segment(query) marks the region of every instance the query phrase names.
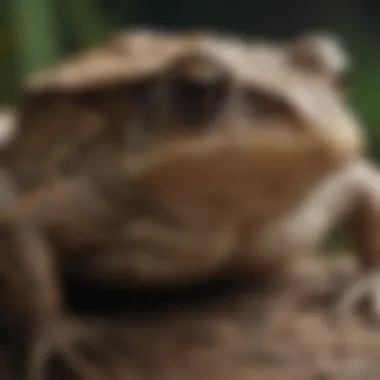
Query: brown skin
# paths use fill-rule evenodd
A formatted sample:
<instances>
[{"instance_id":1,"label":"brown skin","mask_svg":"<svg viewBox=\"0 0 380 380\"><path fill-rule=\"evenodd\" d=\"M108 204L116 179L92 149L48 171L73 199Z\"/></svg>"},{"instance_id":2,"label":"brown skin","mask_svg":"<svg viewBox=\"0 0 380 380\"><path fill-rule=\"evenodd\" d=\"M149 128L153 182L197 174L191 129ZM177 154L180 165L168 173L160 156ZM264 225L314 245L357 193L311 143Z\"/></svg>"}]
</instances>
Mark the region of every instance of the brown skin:
<instances>
[{"instance_id":1,"label":"brown skin","mask_svg":"<svg viewBox=\"0 0 380 380\"><path fill-rule=\"evenodd\" d=\"M304 197L311 185L324 175L328 166L335 167L336 161L326 155L322 157L319 149L314 151L301 139L288 147L283 139L277 148L281 153L282 160L268 161L269 150L276 138L271 136L266 149L261 149L265 140L254 137L231 146L223 140L208 139L192 142L176 143L171 152L169 147L147 160L146 156L131 163L129 155L125 169L125 180L120 175L113 181L108 177L105 182L86 178L56 183L30 194L14 203L5 219L26 221L44 234L57 252L59 262L80 277L108 278L107 282L121 285L131 283L151 285L193 280L200 276L208 276L231 259L239 246L240 235L247 223L261 225L289 210L289 205ZM303 175L298 182L284 182L292 174ZM264 168L267 175L265 181L259 177ZM127 187L123 193L118 192L123 185ZM226 186L226 178L230 179L231 186ZM112 194L112 188L118 188L117 193ZM80 261L85 260L81 271ZM266 160L269 166L262 167Z\"/></svg>"},{"instance_id":2,"label":"brown skin","mask_svg":"<svg viewBox=\"0 0 380 380\"><path fill-rule=\"evenodd\" d=\"M194 127L199 131L216 129L202 126L208 119L212 108L219 113L218 128L228 121L243 130L253 125L260 125L264 128L276 128L283 123L283 114L289 107L292 113L300 107L296 103L284 108L284 102L289 102L288 91L295 86L291 83L281 83L291 77L299 77L313 59L320 62L318 55L312 59L298 58L300 48L297 48L297 60L293 63L294 48L299 46L299 41L290 44L292 49L282 45L267 46L245 45L238 40L227 40L207 34L159 35L136 32L121 38L120 43L125 46L137 44L133 40L144 40L143 49L115 48L113 42L58 67L51 72L43 73L27 87L18 109L17 123L19 130L5 149L1 149L1 163L11 174L20 192L25 192L42 186L52 180L90 171L107 170L117 163L119 155L124 155L126 150L146 145L152 131L145 132L145 126L161 124L158 130L190 134L194 132ZM203 101L195 102L191 99L197 92L186 87L186 81L182 80L182 86L174 86L179 70L188 77L200 75L200 81L214 81L214 90L201 97ZM331 79L331 73L322 74L314 69L300 82L315 81L309 84L314 94L316 85ZM290 61L291 72L283 75L281 67L279 78L274 77L277 73L275 61L277 55ZM206 61L189 59L185 56L194 54L194 50L199 55L207 55ZM334 72L333 91L326 99L337 98L336 76ZM336 120L329 120L326 124L330 134L336 129ZM173 62L172 54L182 56L174 70L169 69ZM233 100L225 103L226 80ZM155 87L156 80L164 71L164 83ZM262 70L269 79L269 83L262 83ZM286 128L293 128L296 124L291 119ZM215 127L217 118L213 118Z\"/></svg>"},{"instance_id":3,"label":"brown skin","mask_svg":"<svg viewBox=\"0 0 380 380\"><path fill-rule=\"evenodd\" d=\"M323 238L328 230L339 221L338 216L349 214L349 205L335 206L346 192L356 201L357 193L366 194L374 174L367 174L361 163L362 140L355 122L347 117L334 82L315 77L314 72L305 78L305 88L321 101L335 94L330 103L335 105L316 119L313 109L293 97L256 83L244 81L227 67L210 78L194 72L178 63L148 86L148 95L161 94L165 107L156 107L162 112L139 126L146 138L129 153L120 154L112 170L89 170L74 178L58 180L19 197L3 213L0 228L4 235L3 244L4 268L14 268L5 272L6 294L1 301L7 304L9 314L2 314L4 327L17 329L23 324L34 327L25 334L36 336L36 345L62 322L62 311L58 280L54 274L104 286L135 288L164 286L195 282L222 274L255 276L269 267L282 266L286 258ZM23 294L28 301L9 307L8 300L17 299L16 294ZM32 346L33 363L41 364L38 347ZM320 223L314 212L326 209L326 218ZM30 258L37 256L45 264L36 267L30 263ZM183 106L184 119L178 120L177 108ZM199 112L199 118L189 120L185 111L188 105L191 118ZM189 56L186 60L200 63L199 56ZM51 343L60 345L60 337L52 336ZM195 84L201 95L191 98ZM220 108L214 106L222 100L225 105ZM351 167L355 169L356 176L350 176ZM173 95L180 103L173 106ZM202 63L201 74L208 70ZM20 274L22 282L14 281ZM210 65L215 69L213 57Z\"/></svg>"},{"instance_id":4,"label":"brown skin","mask_svg":"<svg viewBox=\"0 0 380 380\"><path fill-rule=\"evenodd\" d=\"M254 82L240 81L241 73L218 58L199 52L193 52L174 61L164 73L152 79L146 90L146 96L159 104L147 101L146 114L152 114L151 118L142 121L139 127L147 136L140 144L133 144L133 151L118 157L118 162L104 172L100 169L89 171L79 180L60 180L44 188L38 189L21 198L10 209L11 219L27 220L45 236L58 254L58 262L80 277L106 277L108 283L144 285L167 284L179 281L190 281L214 274L226 267L241 249L241 239L249 225L253 225L257 228L287 212L300 202L327 173L349 163L361 154L362 141L355 121L345 117L343 103L324 118L322 114L317 120L308 107L297 99L280 92L282 88L270 87ZM336 103L340 95L330 80L324 83L312 73L305 77L306 90L310 91L315 84L315 95L319 101L336 92ZM329 131L325 130L331 120L337 123ZM294 83L303 91L302 81ZM79 268L82 255L84 271ZM128 131L133 134L133 124Z\"/></svg>"}]
</instances>

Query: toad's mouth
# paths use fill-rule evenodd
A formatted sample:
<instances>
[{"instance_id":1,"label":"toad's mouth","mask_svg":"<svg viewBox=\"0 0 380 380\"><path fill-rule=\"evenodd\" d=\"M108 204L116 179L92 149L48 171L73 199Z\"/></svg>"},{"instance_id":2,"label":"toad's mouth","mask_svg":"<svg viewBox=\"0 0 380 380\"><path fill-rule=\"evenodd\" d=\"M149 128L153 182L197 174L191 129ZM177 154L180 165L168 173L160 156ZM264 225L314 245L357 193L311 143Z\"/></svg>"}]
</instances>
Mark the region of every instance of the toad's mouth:
<instances>
[{"instance_id":1,"label":"toad's mouth","mask_svg":"<svg viewBox=\"0 0 380 380\"><path fill-rule=\"evenodd\" d=\"M134 201L138 203L167 210L172 208L193 207L194 213L198 207L201 214L210 216L214 213L215 218L226 216L215 214L216 210L220 212L238 217L265 215L272 218L271 208L276 215L284 207L300 199L320 179L329 171L336 167L339 160L335 160L330 149L314 139L299 135L283 135L279 133L261 132L254 132L246 136L232 137L231 139L215 137L189 138L185 140L163 144L142 155L128 158L127 166L131 180L131 185Z\"/></svg>"}]
</instances>

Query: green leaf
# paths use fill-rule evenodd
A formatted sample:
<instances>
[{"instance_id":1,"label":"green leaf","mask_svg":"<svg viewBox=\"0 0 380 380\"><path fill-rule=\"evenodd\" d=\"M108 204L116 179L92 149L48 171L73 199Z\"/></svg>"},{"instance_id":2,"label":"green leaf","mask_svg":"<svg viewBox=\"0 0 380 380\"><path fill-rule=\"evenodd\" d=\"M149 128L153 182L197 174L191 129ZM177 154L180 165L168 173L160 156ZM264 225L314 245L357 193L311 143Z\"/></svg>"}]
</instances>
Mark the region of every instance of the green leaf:
<instances>
[{"instance_id":1,"label":"green leaf","mask_svg":"<svg viewBox=\"0 0 380 380\"><path fill-rule=\"evenodd\" d=\"M54 0L10 0L11 11L15 29L17 52L19 57L21 74L23 76L27 75L32 72L45 69L55 64L60 57L59 27L54 10L55 9Z\"/></svg>"}]
</instances>

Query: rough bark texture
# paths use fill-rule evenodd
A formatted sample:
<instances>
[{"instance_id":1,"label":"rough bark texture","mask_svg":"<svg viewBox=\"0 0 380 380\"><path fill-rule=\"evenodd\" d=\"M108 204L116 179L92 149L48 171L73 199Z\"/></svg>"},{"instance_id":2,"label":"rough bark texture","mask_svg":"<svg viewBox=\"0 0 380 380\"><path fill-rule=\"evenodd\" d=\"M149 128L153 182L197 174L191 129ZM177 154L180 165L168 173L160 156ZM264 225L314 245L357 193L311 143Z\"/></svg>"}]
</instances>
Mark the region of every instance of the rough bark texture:
<instances>
[{"instance_id":1,"label":"rough bark texture","mask_svg":"<svg viewBox=\"0 0 380 380\"><path fill-rule=\"evenodd\" d=\"M113 295L106 306L108 313L104 313L104 305L84 291L73 301L73 308L83 317L59 332L66 342L47 362L46 373L48 379L119 379L137 380L170 379L210 379L310 380L379 379L380 334L376 328L358 316L336 321L333 317L333 305L342 290L354 276L353 263L348 259L327 260L323 259L302 259L284 282L268 288L264 283L238 288L228 288L218 285L204 287L200 290L159 298L157 294L148 296L135 295L124 298L126 307L125 314L120 314L120 296ZM6 371L9 364L5 357L1 363L2 379L14 380ZM85 307L82 297L86 297Z\"/></svg>"}]
</instances>

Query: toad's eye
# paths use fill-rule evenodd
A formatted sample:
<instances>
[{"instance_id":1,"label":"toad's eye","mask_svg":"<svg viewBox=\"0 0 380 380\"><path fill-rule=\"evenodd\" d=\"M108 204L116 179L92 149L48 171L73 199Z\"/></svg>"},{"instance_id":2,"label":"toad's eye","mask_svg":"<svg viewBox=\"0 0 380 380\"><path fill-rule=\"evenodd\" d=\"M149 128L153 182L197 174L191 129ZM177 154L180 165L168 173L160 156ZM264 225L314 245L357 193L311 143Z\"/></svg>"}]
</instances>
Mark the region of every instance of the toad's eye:
<instances>
[{"instance_id":1,"label":"toad's eye","mask_svg":"<svg viewBox=\"0 0 380 380\"><path fill-rule=\"evenodd\" d=\"M228 84L222 81L217 81L210 83L202 83L195 80L182 78L173 83L172 90L173 111L180 115L191 124L193 123L205 121L220 112L228 97Z\"/></svg>"},{"instance_id":2,"label":"toad's eye","mask_svg":"<svg viewBox=\"0 0 380 380\"><path fill-rule=\"evenodd\" d=\"M193 53L180 58L169 67L163 77L163 87L166 88L166 94L170 111L170 115L180 124L190 127L201 126L213 121L218 114L224 109L229 100L231 82L230 73L228 69L216 59L205 54Z\"/></svg>"}]
</instances>

